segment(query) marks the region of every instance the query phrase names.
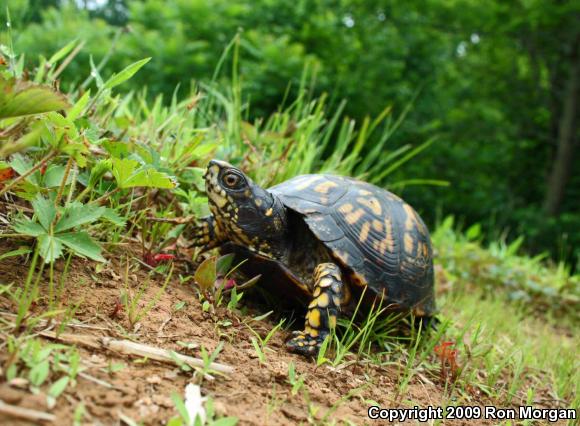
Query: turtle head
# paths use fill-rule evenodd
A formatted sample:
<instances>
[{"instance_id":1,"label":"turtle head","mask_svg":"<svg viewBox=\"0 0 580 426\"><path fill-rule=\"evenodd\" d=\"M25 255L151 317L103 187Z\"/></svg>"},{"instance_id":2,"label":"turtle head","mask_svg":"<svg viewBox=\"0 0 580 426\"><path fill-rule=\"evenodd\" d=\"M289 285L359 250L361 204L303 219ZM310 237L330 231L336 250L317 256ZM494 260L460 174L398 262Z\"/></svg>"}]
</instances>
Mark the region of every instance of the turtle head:
<instances>
[{"instance_id":1,"label":"turtle head","mask_svg":"<svg viewBox=\"0 0 580 426\"><path fill-rule=\"evenodd\" d=\"M210 209L218 225L220 231L224 233L227 240L273 258L280 258L286 233L286 209L277 197L253 182L244 172L228 163L220 160L210 160L204 177Z\"/></svg>"}]
</instances>

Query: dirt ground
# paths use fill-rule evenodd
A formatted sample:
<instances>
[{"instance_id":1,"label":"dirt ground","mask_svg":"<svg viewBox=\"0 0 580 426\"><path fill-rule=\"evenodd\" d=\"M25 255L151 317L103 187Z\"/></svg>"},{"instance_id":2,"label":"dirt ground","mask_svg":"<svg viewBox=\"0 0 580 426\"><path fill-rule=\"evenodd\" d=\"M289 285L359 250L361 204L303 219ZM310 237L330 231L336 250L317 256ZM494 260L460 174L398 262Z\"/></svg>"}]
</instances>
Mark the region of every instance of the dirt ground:
<instances>
[{"instance_id":1,"label":"dirt ground","mask_svg":"<svg viewBox=\"0 0 580 426\"><path fill-rule=\"evenodd\" d=\"M338 425L349 419L354 424L386 424L386 421L370 421L366 415L372 400L384 407L440 406L445 399L444 383L437 383L437 377L414 376L406 394L401 396L396 395L399 372L396 367L386 368L353 362L340 369L333 369L327 366L319 367L312 361L287 352L284 345L289 333L283 330L276 333L268 345L266 362L261 364L251 343L252 334L243 320L265 313L250 309L244 314L234 314L222 307L213 314L203 312L195 289L190 282L181 284L176 274L159 300L147 315L130 332L126 313L118 306L124 283L124 265L116 259L104 266L77 259L72 262L66 282L64 301L82 301L75 318L84 324L83 328L68 328L66 332L128 339L200 358L200 346L212 351L221 339L225 344L216 361L234 367L234 373L202 381L202 394L213 397L217 414L238 417L240 425L276 425L315 424L334 420ZM0 398L7 403L53 413L58 418L54 424L71 425L75 408L82 402L86 408L86 424L104 425L123 424L119 417L124 415L148 425L163 424L177 413L170 398L174 391L183 396L185 387L192 379L192 374L170 365L142 359L134 359L111 352L79 347L85 374L98 381L79 377L75 387L69 386L52 410L47 409L45 394L34 395L28 390L9 385L4 378L0 379ZM11 258L0 262L2 282L22 283L27 268L19 258ZM305 386L308 396L302 391L293 397L288 379L288 365L294 361L298 375L306 375ZM164 276L158 275L152 278L140 305L153 299L164 281ZM147 269L143 267L129 273L129 283L135 289L148 278ZM264 336L273 328L274 322L267 319L252 323L253 328ZM468 404L482 406L494 404L474 391ZM9 299L0 295L0 312L15 312L15 307ZM114 374L106 369L112 363L122 363L127 366ZM7 418L0 421L2 425L34 424ZM198 347L188 352L177 341L195 343ZM3 365L9 355L4 345L0 353L0 360ZM34 314L41 314L45 308L39 303L34 309ZM186 302L182 309L174 310L177 302ZM46 285L42 284L41 294L46 294ZM467 424L486 424L481 420ZM444 424L463 424L458 422Z\"/></svg>"}]
</instances>

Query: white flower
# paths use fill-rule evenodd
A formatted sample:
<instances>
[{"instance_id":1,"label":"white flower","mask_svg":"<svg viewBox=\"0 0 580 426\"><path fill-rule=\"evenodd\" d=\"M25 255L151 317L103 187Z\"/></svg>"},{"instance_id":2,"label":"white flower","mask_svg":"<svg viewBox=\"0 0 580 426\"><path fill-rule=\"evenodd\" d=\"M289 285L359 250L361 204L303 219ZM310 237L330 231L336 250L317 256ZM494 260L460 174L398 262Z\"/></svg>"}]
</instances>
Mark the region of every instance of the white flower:
<instances>
[{"instance_id":1,"label":"white flower","mask_svg":"<svg viewBox=\"0 0 580 426\"><path fill-rule=\"evenodd\" d=\"M189 426L193 426L197 417L201 420L201 425L205 424L206 418L206 414L205 409L203 405L206 399L201 396L201 390L200 386L190 383L185 387L185 407L188 413L190 419Z\"/></svg>"}]
</instances>

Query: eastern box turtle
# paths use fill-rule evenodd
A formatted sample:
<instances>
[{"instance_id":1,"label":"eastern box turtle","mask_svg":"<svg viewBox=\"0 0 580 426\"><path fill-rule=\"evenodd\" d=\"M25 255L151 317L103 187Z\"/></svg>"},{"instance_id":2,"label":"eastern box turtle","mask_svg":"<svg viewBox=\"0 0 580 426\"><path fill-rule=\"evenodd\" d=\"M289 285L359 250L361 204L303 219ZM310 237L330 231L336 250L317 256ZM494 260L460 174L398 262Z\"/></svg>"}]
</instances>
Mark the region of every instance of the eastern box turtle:
<instances>
[{"instance_id":1,"label":"eastern box turtle","mask_svg":"<svg viewBox=\"0 0 580 426\"><path fill-rule=\"evenodd\" d=\"M249 260L244 265L245 272L262 273L266 285L284 288L309 304L304 329L287 342L287 347L292 351L308 355L316 353L322 341L336 323L337 316L357 303L362 294L367 307L380 296L384 306L393 311L413 312L419 318L430 319L435 311L432 249L428 230L416 212L397 196L371 184L345 177L319 174L298 176L268 189L261 188L237 168L223 161L211 160L204 175L211 216L202 219L202 223L194 231L194 245L208 249L219 247Z\"/></svg>"}]
</instances>

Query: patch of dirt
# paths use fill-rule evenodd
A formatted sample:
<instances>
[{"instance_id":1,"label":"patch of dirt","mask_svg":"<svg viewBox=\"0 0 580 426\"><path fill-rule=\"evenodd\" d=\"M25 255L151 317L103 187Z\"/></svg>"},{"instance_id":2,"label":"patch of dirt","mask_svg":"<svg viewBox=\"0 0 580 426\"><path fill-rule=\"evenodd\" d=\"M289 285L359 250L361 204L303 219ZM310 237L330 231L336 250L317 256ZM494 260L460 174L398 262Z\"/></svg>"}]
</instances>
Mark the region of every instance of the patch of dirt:
<instances>
[{"instance_id":1,"label":"patch of dirt","mask_svg":"<svg viewBox=\"0 0 580 426\"><path fill-rule=\"evenodd\" d=\"M233 314L223 307L213 314L204 313L191 282L182 285L175 274L163 295L131 332L126 312L117 308L124 285L125 263L114 259L104 267L77 259L72 261L65 283L63 299L66 303L81 302L75 318L84 324L84 328L68 328L67 332L127 339L199 357L201 345L210 351L215 349L220 340L226 342L216 361L234 367L234 373L202 381L202 394L212 396L218 414L238 417L240 425L286 425L320 423L324 420L334 420L338 424L348 420L355 424L368 423L367 410L375 402L384 408L440 406L445 399L444 385L422 374L413 378L405 395L397 396L399 372L396 366L387 368L352 362L337 370L324 366L317 368L314 362L287 352L284 345L288 332L278 331L268 345L266 364L261 364L251 343L252 334L242 321L263 313L250 309L243 314ZM163 424L177 413L170 397L175 392L183 397L185 387L192 379L192 375L176 367L148 360L135 359L109 352L79 347L85 376L79 377L75 387L69 386L52 410L47 409L44 394L34 395L27 390L7 385L4 378L0 379L0 398L8 403L53 413L57 419L54 424L71 425L75 408L82 402L86 406L86 424L120 424L120 414L149 425ZM135 291L142 283L150 281L139 306L144 306L155 298L165 279L162 275L150 276L144 266L129 271L129 284ZM28 269L21 259L11 258L0 262L0 276L3 283L22 285ZM297 375L306 376L303 390L292 396L288 378L288 364L295 363ZM252 323L252 327L264 337L275 324L267 319ZM474 391L467 403L480 406L494 404ZM0 311L15 312L15 306L6 296L0 296ZM122 370L112 373L107 368L114 363L126 364ZM198 344L191 352L179 345L178 341ZM46 307L41 302L32 309L35 315L41 314ZM8 355L5 345L0 352L0 361L5 365ZM2 424L34 424L12 419L3 419ZM41 284L40 294L48 295L47 280ZM63 263L57 263L57 278L62 273ZM185 302L183 309L175 310L177 302ZM486 424L481 420L476 424Z\"/></svg>"}]
</instances>

